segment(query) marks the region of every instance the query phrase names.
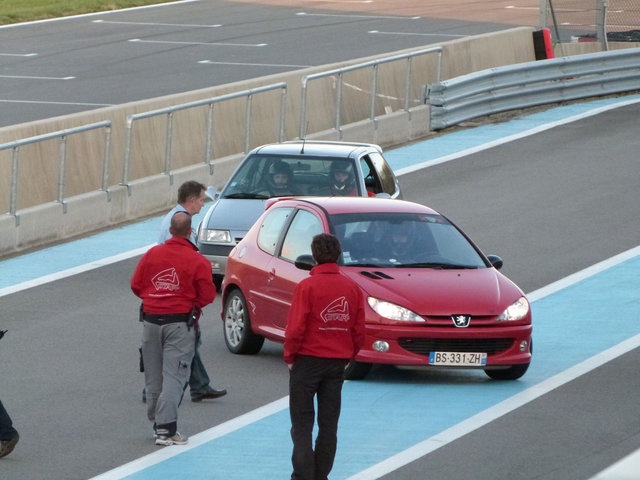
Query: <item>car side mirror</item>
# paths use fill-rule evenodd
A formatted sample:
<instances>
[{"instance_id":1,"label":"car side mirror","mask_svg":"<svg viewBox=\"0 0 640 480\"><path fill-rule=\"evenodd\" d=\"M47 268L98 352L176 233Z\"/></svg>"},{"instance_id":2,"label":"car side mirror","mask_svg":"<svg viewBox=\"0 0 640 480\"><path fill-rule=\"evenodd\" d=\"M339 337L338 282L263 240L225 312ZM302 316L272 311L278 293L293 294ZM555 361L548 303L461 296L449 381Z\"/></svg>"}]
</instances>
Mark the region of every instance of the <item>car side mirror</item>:
<instances>
[{"instance_id":1,"label":"car side mirror","mask_svg":"<svg viewBox=\"0 0 640 480\"><path fill-rule=\"evenodd\" d=\"M298 269L310 271L316 264L316 263L312 256L313 255L305 254L297 257L295 261L295 265Z\"/></svg>"},{"instance_id":2,"label":"car side mirror","mask_svg":"<svg viewBox=\"0 0 640 480\"><path fill-rule=\"evenodd\" d=\"M488 255L487 258L489 260L493 267L499 270L501 269L503 265L503 261L499 256L495 255Z\"/></svg>"},{"instance_id":3,"label":"car side mirror","mask_svg":"<svg viewBox=\"0 0 640 480\"><path fill-rule=\"evenodd\" d=\"M210 200L215 201L219 198L221 191L222 190L218 187L209 186L206 190L206 195Z\"/></svg>"}]
</instances>

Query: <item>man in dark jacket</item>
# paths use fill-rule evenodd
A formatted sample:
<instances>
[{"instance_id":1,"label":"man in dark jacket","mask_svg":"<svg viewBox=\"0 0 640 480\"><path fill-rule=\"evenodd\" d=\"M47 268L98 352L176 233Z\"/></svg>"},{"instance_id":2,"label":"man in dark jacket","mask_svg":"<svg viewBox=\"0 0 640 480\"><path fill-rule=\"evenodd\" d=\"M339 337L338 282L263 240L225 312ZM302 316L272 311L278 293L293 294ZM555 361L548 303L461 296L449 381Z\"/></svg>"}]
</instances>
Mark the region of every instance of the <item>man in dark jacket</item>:
<instances>
[{"instance_id":1,"label":"man in dark jacket","mask_svg":"<svg viewBox=\"0 0 640 480\"><path fill-rule=\"evenodd\" d=\"M337 445L337 429L341 406L341 394L346 364L355 357L364 342L364 302L362 293L356 283L340 273L337 262L342 250L336 236L320 233L314 237L311 246L312 254L317 264L311 271L311 276L298 284L288 316L284 347L284 359L290 370L289 394L290 398L291 434L293 442L292 462L293 466L292 480L326 480L333 466ZM315 418L314 399L317 395L318 408L318 433L314 450L312 435Z\"/></svg>"},{"instance_id":2,"label":"man in dark jacket","mask_svg":"<svg viewBox=\"0 0 640 480\"><path fill-rule=\"evenodd\" d=\"M185 212L178 212L172 217L170 229L172 237L163 244L151 248L141 259L131 279L131 289L143 302L143 320L142 353L144 364L147 401L147 417L153 422L157 445L187 444L187 438L177 431L177 413L190 373L190 367L195 351L197 325L193 323L192 315L197 323L200 310L215 299L216 291L212 278L210 264L189 240L191 233L191 216Z\"/></svg>"}]
</instances>

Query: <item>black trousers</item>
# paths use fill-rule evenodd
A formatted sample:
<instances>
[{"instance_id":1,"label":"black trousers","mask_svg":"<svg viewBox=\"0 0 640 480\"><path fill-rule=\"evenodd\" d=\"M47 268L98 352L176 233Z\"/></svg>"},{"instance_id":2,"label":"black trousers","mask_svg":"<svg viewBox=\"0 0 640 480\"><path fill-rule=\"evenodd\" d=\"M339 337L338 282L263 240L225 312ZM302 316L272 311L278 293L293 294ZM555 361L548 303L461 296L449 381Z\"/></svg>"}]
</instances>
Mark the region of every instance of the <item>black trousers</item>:
<instances>
[{"instance_id":1,"label":"black trousers","mask_svg":"<svg viewBox=\"0 0 640 480\"><path fill-rule=\"evenodd\" d=\"M0 441L7 441L12 439L18 436L18 433L12 424L12 420L5 409L1 401L0 402Z\"/></svg>"},{"instance_id":2,"label":"black trousers","mask_svg":"<svg viewBox=\"0 0 640 480\"><path fill-rule=\"evenodd\" d=\"M337 445L337 430L341 407L341 392L344 379L345 360L321 358L308 356L300 356L296 360L290 372L289 391L289 402L291 421L291 435L293 443L292 463L293 467L292 480L326 480L333 466ZM317 397L318 412L317 416L318 432L314 449L312 436L315 418L314 398Z\"/></svg>"}]
</instances>

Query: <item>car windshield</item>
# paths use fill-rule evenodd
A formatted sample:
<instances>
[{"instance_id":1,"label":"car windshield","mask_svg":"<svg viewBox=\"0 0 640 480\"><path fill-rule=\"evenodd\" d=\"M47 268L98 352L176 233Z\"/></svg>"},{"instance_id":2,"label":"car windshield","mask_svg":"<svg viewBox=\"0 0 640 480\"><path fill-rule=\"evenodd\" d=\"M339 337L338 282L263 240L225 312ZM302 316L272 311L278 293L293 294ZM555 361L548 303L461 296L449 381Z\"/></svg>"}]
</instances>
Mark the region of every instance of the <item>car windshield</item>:
<instances>
[{"instance_id":1,"label":"car windshield","mask_svg":"<svg viewBox=\"0 0 640 480\"><path fill-rule=\"evenodd\" d=\"M320 196L331 195L330 173L339 166L352 173L356 171L352 160L344 158L315 157L303 155L274 155L255 154L248 157L229 181L227 185L221 194L221 198L267 198L281 196L301 195ZM357 182L354 181L355 194L359 194Z\"/></svg>"},{"instance_id":2,"label":"car windshield","mask_svg":"<svg viewBox=\"0 0 640 480\"><path fill-rule=\"evenodd\" d=\"M370 213L334 214L331 219L343 250L343 266L376 267L456 269L474 269L487 267L481 255L460 231L445 218L436 214Z\"/></svg>"}]
</instances>

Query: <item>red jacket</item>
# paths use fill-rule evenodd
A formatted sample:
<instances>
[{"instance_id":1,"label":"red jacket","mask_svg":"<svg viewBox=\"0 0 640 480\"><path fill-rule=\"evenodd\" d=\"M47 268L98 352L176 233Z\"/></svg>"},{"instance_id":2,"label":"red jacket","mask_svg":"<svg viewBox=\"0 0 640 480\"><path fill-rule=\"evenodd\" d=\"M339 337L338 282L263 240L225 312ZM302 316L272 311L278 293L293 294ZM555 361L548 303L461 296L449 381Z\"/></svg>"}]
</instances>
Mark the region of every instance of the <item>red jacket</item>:
<instances>
[{"instance_id":1,"label":"red jacket","mask_svg":"<svg viewBox=\"0 0 640 480\"><path fill-rule=\"evenodd\" d=\"M363 295L356 283L340 273L337 264L333 263L319 264L311 270L311 276L301 281L295 289L293 301L288 314L284 345L284 361L289 364L293 363L298 355L306 355L325 358L353 359L362 346L364 340L365 320Z\"/></svg>"},{"instance_id":2,"label":"red jacket","mask_svg":"<svg viewBox=\"0 0 640 480\"><path fill-rule=\"evenodd\" d=\"M190 312L194 305L201 308L213 302L216 295L216 291L212 278L211 264L205 257L200 254L195 246L185 238L172 237L163 244L155 246L145 253L138 264L131 280L131 288L134 294L143 300L143 309L145 313L158 314L177 314Z\"/></svg>"}]
</instances>

